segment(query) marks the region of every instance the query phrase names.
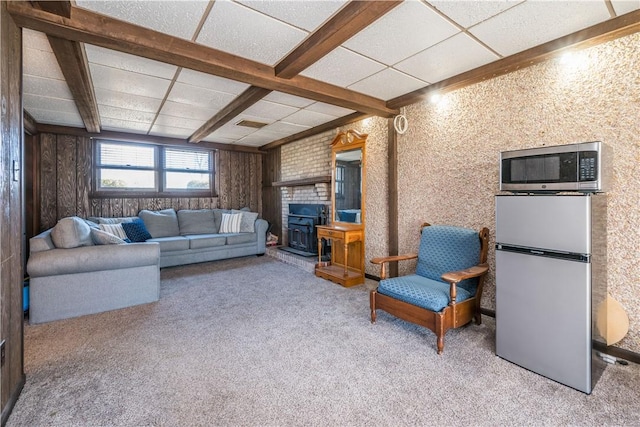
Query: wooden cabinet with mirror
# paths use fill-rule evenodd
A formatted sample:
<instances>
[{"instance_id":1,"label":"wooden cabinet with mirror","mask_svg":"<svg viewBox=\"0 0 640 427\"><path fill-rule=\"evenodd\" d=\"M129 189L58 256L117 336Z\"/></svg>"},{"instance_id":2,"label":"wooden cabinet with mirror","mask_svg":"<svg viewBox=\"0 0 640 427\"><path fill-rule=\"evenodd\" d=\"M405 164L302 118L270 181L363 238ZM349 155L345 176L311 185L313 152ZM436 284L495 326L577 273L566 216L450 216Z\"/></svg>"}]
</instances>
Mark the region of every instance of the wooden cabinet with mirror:
<instances>
[{"instance_id":1,"label":"wooden cabinet with mirror","mask_svg":"<svg viewBox=\"0 0 640 427\"><path fill-rule=\"evenodd\" d=\"M364 206L365 194L365 145L367 134L361 134L353 130L349 130L338 134L332 143L332 199L331 214L332 220L330 224L317 226L319 260L316 270L316 275L347 287L364 283L364 234L365 212ZM329 262L322 262L322 243L323 239L331 242L331 256Z\"/></svg>"}]
</instances>

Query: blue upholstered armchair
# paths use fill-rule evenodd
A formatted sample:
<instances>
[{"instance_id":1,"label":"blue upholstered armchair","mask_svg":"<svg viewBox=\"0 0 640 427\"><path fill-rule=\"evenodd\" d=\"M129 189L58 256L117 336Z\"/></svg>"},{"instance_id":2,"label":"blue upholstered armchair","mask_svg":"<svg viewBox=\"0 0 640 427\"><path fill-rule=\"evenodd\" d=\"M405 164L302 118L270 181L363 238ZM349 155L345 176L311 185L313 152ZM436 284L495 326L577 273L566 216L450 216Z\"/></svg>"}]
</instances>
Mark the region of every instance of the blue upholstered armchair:
<instances>
[{"instance_id":1,"label":"blue upholstered armchair","mask_svg":"<svg viewBox=\"0 0 640 427\"><path fill-rule=\"evenodd\" d=\"M480 303L484 279L487 272L488 229L484 228L479 232L469 229L451 226L432 226L424 223L418 254L399 255L372 259L372 263L381 265L381 280L377 288L371 291L370 297L371 317L372 324L376 321L376 310L381 309L399 318L428 328L436 334L438 355L442 353L444 346L444 336L449 329L465 325L475 318L477 324L481 323ZM416 273L400 277L387 278L386 263L417 258Z\"/></svg>"}]
</instances>

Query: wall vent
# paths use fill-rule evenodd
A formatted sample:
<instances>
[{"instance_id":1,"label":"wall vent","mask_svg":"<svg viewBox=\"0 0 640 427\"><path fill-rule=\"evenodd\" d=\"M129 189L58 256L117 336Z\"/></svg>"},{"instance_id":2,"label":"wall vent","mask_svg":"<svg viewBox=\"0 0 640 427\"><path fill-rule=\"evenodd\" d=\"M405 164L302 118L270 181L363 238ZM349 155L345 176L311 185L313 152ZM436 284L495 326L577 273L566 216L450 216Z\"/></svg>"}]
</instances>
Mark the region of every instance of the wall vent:
<instances>
[{"instance_id":1,"label":"wall vent","mask_svg":"<svg viewBox=\"0 0 640 427\"><path fill-rule=\"evenodd\" d=\"M241 126L259 129L267 125L267 123L258 122L256 121L246 120L242 120L236 123L237 126Z\"/></svg>"}]
</instances>

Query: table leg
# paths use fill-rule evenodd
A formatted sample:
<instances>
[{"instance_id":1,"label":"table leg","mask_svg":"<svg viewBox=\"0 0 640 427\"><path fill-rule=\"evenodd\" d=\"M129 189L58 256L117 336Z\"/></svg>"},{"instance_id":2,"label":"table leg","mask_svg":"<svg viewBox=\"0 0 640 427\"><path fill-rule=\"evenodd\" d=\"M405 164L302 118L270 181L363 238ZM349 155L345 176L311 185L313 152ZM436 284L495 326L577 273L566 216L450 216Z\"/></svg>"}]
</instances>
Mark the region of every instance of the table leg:
<instances>
[{"instance_id":1,"label":"table leg","mask_svg":"<svg viewBox=\"0 0 640 427\"><path fill-rule=\"evenodd\" d=\"M344 246L344 276L347 277L348 275L348 247L349 245L345 239Z\"/></svg>"}]
</instances>

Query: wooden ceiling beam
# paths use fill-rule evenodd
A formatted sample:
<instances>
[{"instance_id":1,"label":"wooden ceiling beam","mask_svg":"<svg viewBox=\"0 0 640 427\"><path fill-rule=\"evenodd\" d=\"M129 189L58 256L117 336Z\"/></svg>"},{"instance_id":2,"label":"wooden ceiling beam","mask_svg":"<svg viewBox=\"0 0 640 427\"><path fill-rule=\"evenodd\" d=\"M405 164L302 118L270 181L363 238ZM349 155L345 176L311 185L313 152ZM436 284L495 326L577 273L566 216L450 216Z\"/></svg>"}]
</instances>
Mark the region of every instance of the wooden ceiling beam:
<instances>
[{"instance_id":1,"label":"wooden ceiling beam","mask_svg":"<svg viewBox=\"0 0 640 427\"><path fill-rule=\"evenodd\" d=\"M251 86L221 110L191 135L187 140L191 143L195 143L199 142L204 138L230 121L245 110L260 100L272 91L255 86Z\"/></svg>"},{"instance_id":2,"label":"wooden ceiling beam","mask_svg":"<svg viewBox=\"0 0 640 427\"><path fill-rule=\"evenodd\" d=\"M585 48L613 40L640 31L640 10L631 12L579 31L488 64L387 101L387 107L394 109L399 109L405 106L422 101L432 94L437 93L445 93L516 71L542 62L556 56L562 51L579 48Z\"/></svg>"},{"instance_id":3,"label":"wooden ceiling beam","mask_svg":"<svg viewBox=\"0 0 640 427\"><path fill-rule=\"evenodd\" d=\"M275 76L274 68L266 65L192 42L122 21L77 7L72 6L71 18L66 18L34 8L27 2L7 2L6 7L17 25L46 33L52 36L74 41L87 43L230 79L243 82L266 89L278 91L370 114L388 117L395 115L398 111L387 107L384 101L361 93L301 76L285 79Z\"/></svg>"},{"instance_id":4,"label":"wooden ceiling beam","mask_svg":"<svg viewBox=\"0 0 640 427\"><path fill-rule=\"evenodd\" d=\"M275 66L275 75L282 78L292 78L368 26L385 14L400 4L403 0L383 1L368 1L356 0L350 2L339 11L333 17L305 39L297 48Z\"/></svg>"},{"instance_id":5,"label":"wooden ceiling beam","mask_svg":"<svg viewBox=\"0 0 640 427\"><path fill-rule=\"evenodd\" d=\"M356 112L351 114L317 126L295 134L286 137L272 142L258 148L265 151L283 145L330 130L365 119L373 115Z\"/></svg>"},{"instance_id":6,"label":"wooden ceiling beam","mask_svg":"<svg viewBox=\"0 0 640 427\"><path fill-rule=\"evenodd\" d=\"M75 102L80 115L87 130L91 132L100 132L101 124L94 88L84 47L80 42L71 41L48 35L49 42ZM43 10L68 19L71 15L71 4L67 1L37 1L36 4Z\"/></svg>"},{"instance_id":7,"label":"wooden ceiling beam","mask_svg":"<svg viewBox=\"0 0 640 427\"><path fill-rule=\"evenodd\" d=\"M103 131L99 133L92 133L80 128L71 127L46 124L37 124L37 133L49 133L63 135L83 136L92 138L128 142L132 142L194 148L194 146L185 139L167 137L151 135L111 131ZM205 148L230 151L265 154L256 147L243 146L234 144L229 144L206 142L201 142L200 147Z\"/></svg>"}]
</instances>

